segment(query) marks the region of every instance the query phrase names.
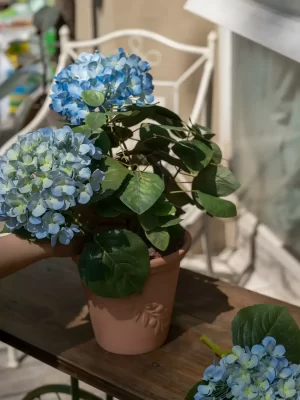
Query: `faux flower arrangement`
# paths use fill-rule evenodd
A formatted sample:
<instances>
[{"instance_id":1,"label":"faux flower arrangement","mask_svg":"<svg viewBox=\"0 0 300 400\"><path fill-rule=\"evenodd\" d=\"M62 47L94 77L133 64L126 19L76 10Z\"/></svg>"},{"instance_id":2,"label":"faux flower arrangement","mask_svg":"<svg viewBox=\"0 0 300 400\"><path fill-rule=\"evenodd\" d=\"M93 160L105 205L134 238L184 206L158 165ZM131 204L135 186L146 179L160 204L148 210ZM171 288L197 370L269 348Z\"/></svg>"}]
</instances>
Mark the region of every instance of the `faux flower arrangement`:
<instances>
[{"instance_id":1,"label":"faux flower arrangement","mask_svg":"<svg viewBox=\"0 0 300 400\"><path fill-rule=\"evenodd\" d=\"M232 350L223 352L219 347L213 344L206 337L202 338L221 358L206 369L203 374L203 379L194 386L187 395L186 400L230 399L235 400L281 400L285 399L298 400L300 396L300 331L296 323L285 308L271 305L257 305L242 309L233 320L232 327L233 345Z\"/></svg>"},{"instance_id":2,"label":"faux flower arrangement","mask_svg":"<svg viewBox=\"0 0 300 400\"><path fill-rule=\"evenodd\" d=\"M49 240L54 247L57 243L68 245L75 236L85 236L86 243L80 257L79 268L83 282L94 293L100 296L115 298L141 292L149 273L151 254L158 252L162 256L172 253L182 245L184 232L180 225L183 205L191 203L215 217L232 217L236 215L235 204L221 198L237 191L239 184L228 169L220 164L222 160L221 149L211 140L214 135L196 123L184 123L179 116L164 107L154 104L152 77L149 73L150 65L135 55L128 55L120 48L118 54L106 57L99 53L89 54L83 53L75 63L62 70L56 77L53 89L51 108L65 117L67 124L61 129L44 128L19 137L17 141L0 160L0 221L5 221L5 229L30 240ZM98 232L90 227L93 217L85 210L95 210L103 224L114 228ZM192 189L187 193L181 189L177 176L185 176L191 181ZM177 171L173 175L168 169L169 164ZM139 130L139 139L133 136Z\"/></svg>"}]
</instances>

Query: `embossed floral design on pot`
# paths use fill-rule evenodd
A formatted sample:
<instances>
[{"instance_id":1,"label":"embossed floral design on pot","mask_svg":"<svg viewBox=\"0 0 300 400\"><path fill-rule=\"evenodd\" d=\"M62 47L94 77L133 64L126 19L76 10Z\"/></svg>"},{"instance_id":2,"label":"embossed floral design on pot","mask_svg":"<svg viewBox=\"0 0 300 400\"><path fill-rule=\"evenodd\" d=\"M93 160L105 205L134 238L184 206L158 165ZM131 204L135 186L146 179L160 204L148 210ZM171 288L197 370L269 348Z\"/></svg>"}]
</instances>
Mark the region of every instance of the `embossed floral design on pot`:
<instances>
[{"instance_id":1,"label":"embossed floral design on pot","mask_svg":"<svg viewBox=\"0 0 300 400\"><path fill-rule=\"evenodd\" d=\"M169 325L171 317L171 312L161 304L155 303L155 302L146 305L144 309L137 314L136 319L137 323L139 320L145 328L150 327L154 329L155 334L157 334L165 329Z\"/></svg>"}]
</instances>

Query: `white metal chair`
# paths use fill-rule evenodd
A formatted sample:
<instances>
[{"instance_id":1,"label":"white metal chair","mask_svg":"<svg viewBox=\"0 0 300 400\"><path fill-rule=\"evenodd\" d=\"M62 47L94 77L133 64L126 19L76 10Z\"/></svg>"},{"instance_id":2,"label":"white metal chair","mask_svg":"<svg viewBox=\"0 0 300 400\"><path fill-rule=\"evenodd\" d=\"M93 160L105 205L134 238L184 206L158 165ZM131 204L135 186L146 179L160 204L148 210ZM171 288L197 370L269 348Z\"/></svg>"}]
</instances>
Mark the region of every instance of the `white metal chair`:
<instances>
[{"instance_id":1,"label":"white metal chair","mask_svg":"<svg viewBox=\"0 0 300 400\"><path fill-rule=\"evenodd\" d=\"M215 32L210 32L208 36L207 47L202 47L180 43L153 32L139 29L131 29L119 30L97 38L84 41L71 41L68 27L64 26L59 30L60 42L60 53L56 73L66 66L70 58L74 60L79 56L76 50L86 47L98 47L112 40L125 37L129 38L128 43L129 49L138 54L140 51L138 42L144 38L153 40L161 43L166 46L185 53L190 53L199 56L193 64L177 79L173 81L155 80L153 82L156 87L164 87L172 90L172 108L174 112L179 113L180 98L179 91L184 82L201 67L203 68L202 76L198 88L194 104L190 116L191 122L195 122L201 117L202 124L210 124L211 120L211 104L208 103L209 97L208 95L212 78L215 60L215 49L217 36ZM28 132L38 128L46 118L51 100L49 95L42 107L33 120L19 132L4 144L0 149L0 155L4 153L15 141L17 136ZM200 218L206 219L206 215L194 207L189 208L185 220L187 224L192 224ZM202 242L207 258L207 264L208 272L212 274L212 267L208 234L205 234ZM147 53L159 59L161 55L157 50L152 50ZM207 230L207 223L202 223L202 229ZM196 234L200 235L200 231Z\"/></svg>"},{"instance_id":2,"label":"white metal chair","mask_svg":"<svg viewBox=\"0 0 300 400\"><path fill-rule=\"evenodd\" d=\"M215 58L215 49L217 37L216 32L211 32L208 36L207 47L189 45L174 41L159 34L150 31L138 29L131 29L119 30L108 34L98 38L84 41L71 41L69 29L66 25L59 30L60 44L60 54L56 70L56 74L68 64L69 59L77 59L79 55L76 51L78 49L96 47L115 39L127 37L134 41L129 43L130 50L138 54L139 50L136 44L141 39L145 38L154 40L176 50L186 53L190 53L199 56L193 64L177 79L173 81L155 80L153 82L156 87L166 87L172 89L172 108L175 113L179 113L180 98L179 94L180 86L202 66L203 72L198 88L194 104L190 116L191 122L196 122L201 117L203 124L210 123L211 104L208 104L208 96L214 68ZM207 229L206 215L194 206L190 206L186 210L185 223L186 227L197 224L199 227L198 235L202 235L202 245L206 255L207 265L207 269L210 275L213 275L209 237ZM51 100L48 95L43 105L32 121L19 132L6 142L0 149L0 155L4 154L7 149L15 142L18 136L39 128L47 116ZM13 350L9 350L9 356L10 366L18 366ZM159 58L161 54L155 50L151 50L151 54ZM52 91L50 86L49 93Z\"/></svg>"},{"instance_id":3,"label":"white metal chair","mask_svg":"<svg viewBox=\"0 0 300 400\"><path fill-rule=\"evenodd\" d=\"M83 41L70 41L69 34L69 30L67 26L63 26L59 31L61 52L59 58L56 73L66 66L69 58L76 59L79 55L75 50L87 47L97 47L109 41L123 37L136 38L146 38L154 40L179 51L192 54L199 55L199 58L175 81L154 80L154 85L158 87L167 87L172 89L173 95L173 111L179 113L179 90L182 84L197 70L203 66L203 72L190 118L192 122L196 121L205 109L208 91L212 76L214 65L215 55L216 33L212 31L208 36L208 47L203 47L183 44L172 40L156 33L144 30L136 29L130 29L120 30L110 33L99 38ZM48 96L42 107L33 120L19 132L4 144L0 150L1 155L15 142L17 136L28 132L38 128L45 118L48 112L51 100ZM50 95L51 87L48 91Z\"/></svg>"}]
</instances>

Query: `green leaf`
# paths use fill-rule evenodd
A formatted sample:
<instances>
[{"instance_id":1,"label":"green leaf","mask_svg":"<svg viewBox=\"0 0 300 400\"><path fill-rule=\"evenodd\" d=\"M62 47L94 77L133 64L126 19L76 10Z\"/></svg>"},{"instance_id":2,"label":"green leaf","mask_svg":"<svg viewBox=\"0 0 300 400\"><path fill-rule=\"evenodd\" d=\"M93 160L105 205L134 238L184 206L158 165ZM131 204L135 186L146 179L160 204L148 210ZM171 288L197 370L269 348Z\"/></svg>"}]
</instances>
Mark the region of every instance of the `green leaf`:
<instances>
[{"instance_id":1,"label":"green leaf","mask_svg":"<svg viewBox=\"0 0 300 400\"><path fill-rule=\"evenodd\" d=\"M139 113L134 115L131 115L125 118L122 118L122 124L127 127L131 127L137 125L146 119L151 117L151 116L154 112L155 111L154 106L146 107L141 107L135 106L131 108L134 110L132 111L139 111Z\"/></svg>"},{"instance_id":2,"label":"green leaf","mask_svg":"<svg viewBox=\"0 0 300 400\"><path fill-rule=\"evenodd\" d=\"M212 196L208 194L197 191L198 192L193 192L193 196L195 200L197 206L200 205L200 209L204 209L211 215L216 217L225 218L235 217L237 215L236 206L232 202Z\"/></svg>"},{"instance_id":3,"label":"green leaf","mask_svg":"<svg viewBox=\"0 0 300 400\"><path fill-rule=\"evenodd\" d=\"M165 228L179 224L181 221L181 219L175 216L163 216L158 218L158 226L162 228Z\"/></svg>"},{"instance_id":4,"label":"green leaf","mask_svg":"<svg viewBox=\"0 0 300 400\"><path fill-rule=\"evenodd\" d=\"M182 191L183 192L177 193L172 193L170 192L176 191L180 191L181 189L177 184L175 180L168 170L164 167L160 165L160 170L161 170L164 177L165 184L166 186L165 194L167 198L171 203L177 207L182 208L184 205L189 204L194 204L194 202L192 198L186 193Z\"/></svg>"},{"instance_id":5,"label":"green leaf","mask_svg":"<svg viewBox=\"0 0 300 400\"><path fill-rule=\"evenodd\" d=\"M210 195L220 197L229 195L236 191L240 186L239 182L235 178L229 169L222 166L210 165L200 172L193 182L192 189L197 190Z\"/></svg>"},{"instance_id":6,"label":"green leaf","mask_svg":"<svg viewBox=\"0 0 300 400\"><path fill-rule=\"evenodd\" d=\"M175 113L166 108L161 106L156 105L152 107L154 108L153 112L148 118L154 120L162 125L171 126L175 127L172 131L172 133L176 136L180 138L184 138L187 136L186 133L181 131L175 128L182 127L184 127L184 124L179 116Z\"/></svg>"},{"instance_id":7,"label":"green leaf","mask_svg":"<svg viewBox=\"0 0 300 400\"><path fill-rule=\"evenodd\" d=\"M125 141L133 136L133 132L129 128L120 126L116 126L114 129L114 132L116 136L117 136L120 141ZM118 144L119 146L119 143Z\"/></svg>"},{"instance_id":8,"label":"green leaf","mask_svg":"<svg viewBox=\"0 0 300 400\"><path fill-rule=\"evenodd\" d=\"M171 125L167 125L166 125L161 124L157 126L161 126L159 127L169 130L173 130L179 132L187 132L188 130L188 128L184 127L176 127L175 125L175 127Z\"/></svg>"},{"instance_id":9,"label":"green leaf","mask_svg":"<svg viewBox=\"0 0 300 400\"><path fill-rule=\"evenodd\" d=\"M156 203L151 207L151 212L158 216L167 216L175 213L176 212L176 208L167 200L163 198L165 197L160 197Z\"/></svg>"},{"instance_id":10,"label":"green leaf","mask_svg":"<svg viewBox=\"0 0 300 400\"><path fill-rule=\"evenodd\" d=\"M181 159L177 158L174 157L164 151L157 151L159 152L155 152L152 156L158 161L155 162L158 162L160 160L166 161L170 165L178 167L179 169L184 171L186 172L190 172L190 171L185 165L182 161Z\"/></svg>"},{"instance_id":11,"label":"green leaf","mask_svg":"<svg viewBox=\"0 0 300 400\"><path fill-rule=\"evenodd\" d=\"M84 135L88 138L93 134L93 131L86 125L80 125L82 126L77 126L72 128L73 132L78 133L80 133Z\"/></svg>"},{"instance_id":12,"label":"green leaf","mask_svg":"<svg viewBox=\"0 0 300 400\"><path fill-rule=\"evenodd\" d=\"M193 125L196 127L201 131L202 131L202 130L206 132L211 133L211 130L207 127L201 125L197 123Z\"/></svg>"},{"instance_id":13,"label":"green leaf","mask_svg":"<svg viewBox=\"0 0 300 400\"><path fill-rule=\"evenodd\" d=\"M185 400L194 400L194 396L197 394L198 390L198 386L202 384L206 384L208 383L204 381L200 381L196 383L189 391L185 397Z\"/></svg>"},{"instance_id":14,"label":"green leaf","mask_svg":"<svg viewBox=\"0 0 300 400\"><path fill-rule=\"evenodd\" d=\"M151 209L140 215L139 216L139 220L142 227L145 231L150 231L154 229L158 226L158 219L156 215L151 212Z\"/></svg>"},{"instance_id":15,"label":"green leaf","mask_svg":"<svg viewBox=\"0 0 300 400\"><path fill-rule=\"evenodd\" d=\"M110 116L114 116L114 118L112 120L112 122L115 122L122 121L128 117L129 116L133 117L139 114L139 111L137 110L133 110L135 111L126 111L120 112L122 111L110 112L106 112L106 115Z\"/></svg>"},{"instance_id":16,"label":"green leaf","mask_svg":"<svg viewBox=\"0 0 300 400\"><path fill-rule=\"evenodd\" d=\"M165 251L168 247L170 240L170 236L168 231L164 229L158 228L153 230L148 232L148 231L145 232L146 236L151 243L158 249L162 251Z\"/></svg>"},{"instance_id":17,"label":"green leaf","mask_svg":"<svg viewBox=\"0 0 300 400\"><path fill-rule=\"evenodd\" d=\"M202 136L207 140L210 140L216 135L212 133L207 133Z\"/></svg>"},{"instance_id":18,"label":"green leaf","mask_svg":"<svg viewBox=\"0 0 300 400\"><path fill-rule=\"evenodd\" d=\"M169 134L168 131L162 128L158 125L152 124L142 124L141 128L140 129L140 138L144 145L145 144L148 148L155 149L159 149L163 147L167 147L169 144L171 139Z\"/></svg>"},{"instance_id":19,"label":"green leaf","mask_svg":"<svg viewBox=\"0 0 300 400\"><path fill-rule=\"evenodd\" d=\"M116 298L125 297L137 293L142 293L144 283L149 274L150 262L147 246L139 236L134 233L127 230L119 229L98 233L94 238L94 240L86 244L80 257L79 264L79 269L82 281L92 292L99 296L110 298Z\"/></svg>"},{"instance_id":20,"label":"green leaf","mask_svg":"<svg viewBox=\"0 0 300 400\"><path fill-rule=\"evenodd\" d=\"M137 115L138 113L138 111L107 111L104 113L108 116L124 116L124 117L132 115L132 114Z\"/></svg>"},{"instance_id":21,"label":"green leaf","mask_svg":"<svg viewBox=\"0 0 300 400\"><path fill-rule=\"evenodd\" d=\"M87 126L94 131L102 127L106 122L106 117L104 113L98 112L92 112L88 114L87 113L85 121Z\"/></svg>"},{"instance_id":22,"label":"green leaf","mask_svg":"<svg viewBox=\"0 0 300 400\"><path fill-rule=\"evenodd\" d=\"M106 155L109 151L111 146L110 145L110 141L108 136L106 132L102 131L97 138L95 142L95 146L101 148L102 152L102 153Z\"/></svg>"},{"instance_id":23,"label":"green leaf","mask_svg":"<svg viewBox=\"0 0 300 400\"><path fill-rule=\"evenodd\" d=\"M186 232L182 225L178 224L176 225L170 226L168 229L168 231L170 235L170 242L175 243L183 243L185 234Z\"/></svg>"},{"instance_id":24,"label":"green leaf","mask_svg":"<svg viewBox=\"0 0 300 400\"><path fill-rule=\"evenodd\" d=\"M5 224L4 222L2 229L1 228L0 226L1 231L0 229L0 235L3 234L12 233L12 231L8 228L7 227Z\"/></svg>"},{"instance_id":25,"label":"green leaf","mask_svg":"<svg viewBox=\"0 0 300 400\"><path fill-rule=\"evenodd\" d=\"M300 363L300 330L295 321L285 307L277 306L269 304L260 304L244 308L238 312L232 323L232 339L234 345L239 345L243 347L248 346L250 347L256 344L260 344L263 339L267 336L273 336L276 340L277 344L282 344L286 349L286 358L291 362Z\"/></svg>"},{"instance_id":26,"label":"green leaf","mask_svg":"<svg viewBox=\"0 0 300 400\"><path fill-rule=\"evenodd\" d=\"M222 160L222 152L219 146L214 142L210 142L211 146L213 150L213 156L211 160L211 162L215 163L216 164L220 164Z\"/></svg>"},{"instance_id":27,"label":"green leaf","mask_svg":"<svg viewBox=\"0 0 300 400\"><path fill-rule=\"evenodd\" d=\"M93 107L97 107L103 104L105 97L103 93L99 91L95 90L83 90L81 94L83 101L87 104Z\"/></svg>"},{"instance_id":28,"label":"green leaf","mask_svg":"<svg viewBox=\"0 0 300 400\"><path fill-rule=\"evenodd\" d=\"M202 160L201 158L200 166L201 164L201 169L205 168L209 163L211 160L213 156L213 150L211 144L211 143L206 140L200 140L194 139L190 142L194 145L204 154L204 158Z\"/></svg>"},{"instance_id":29,"label":"green leaf","mask_svg":"<svg viewBox=\"0 0 300 400\"><path fill-rule=\"evenodd\" d=\"M119 189L124 180L130 171L126 168L117 161L112 158L107 156L102 158L98 163L99 169L105 173L105 178L101 185L102 190L101 193L97 194L92 197L92 202L94 202L105 198L111 195L118 189Z\"/></svg>"},{"instance_id":30,"label":"green leaf","mask_svg":"<svg viewBox=\"0 0 300 400\"><path fill-rule=\"evenodd\" d=\"M204 143L195 139L191 141L185 140L179 141L172 147L172 151L181 159L191 172L199 171L205 168L211 160L213 153L212 149L209 143Z\"/></svg>"},{"instance_id":31,"label":"green leaf","mask_svg":"<svg viewBox=\"0 0 300 400\"><path fill-rule=\"evenodd\" d=\"M164 189L164 183L162 179L157 175L152 173L146 173L136 172L130 179L120 198L123 203L132 210L139 215L142 214L150 208L157 200L161 195Z\"/></svg>"},{"instance_id":32,"label":"green leaf","mask_svg":"<svg viewBox=\"0 0 300 400\"><path fill-rule=\"evenodd\" d=\"M123 204L117 196L116 192L115 195L109 197L102 200L100 200L96 203L97 213L102 216L105 217L114 217L123 214L133 214L132 210L131 210Z\"/></svg>"}]
</instances>

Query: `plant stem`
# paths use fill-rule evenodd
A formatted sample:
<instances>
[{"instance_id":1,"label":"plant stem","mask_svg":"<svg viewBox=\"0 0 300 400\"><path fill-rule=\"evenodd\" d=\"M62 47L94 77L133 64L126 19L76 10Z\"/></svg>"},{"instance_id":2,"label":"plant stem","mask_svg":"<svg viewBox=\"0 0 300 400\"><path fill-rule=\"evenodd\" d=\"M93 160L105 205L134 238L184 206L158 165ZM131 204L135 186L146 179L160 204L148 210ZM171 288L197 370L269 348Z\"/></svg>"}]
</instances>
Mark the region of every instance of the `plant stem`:
<instances>
[{"instance_id":1,"label":"plant stem","mask_svg":"<svg viewBox=\"0 0 300 400\"><path fill-rule=\"evenodd\" d=\"M179 191L171 191L170 193L172 194L184 192L186 193L193 192L197 192L197 190L181 190Z\"/></svg>"},{"instance_id":2,"label":"plant stem","mask_svg":"<svg viewBox=\"0 0 300 400\"><path fill-rule=\"evenodd\" d=\"M65 209L64 214L70 216L75 223L82 229L85 234L92 233L93 233L87 226L81 222L76 214L75 214L70 210L66 210Z\"/></svg>"},{"instance_id":3,"label":"plant stem","mask_svg":"<svg viewBox=\"0 0 300 400\"><path fill-rule=\"evenodd\" d=\"M207 337L205 336L201 336L200 339L202 341L212 350L214 354L219 355L217 356L222 357L225 355L231 354L231 350L227 350L221 349L221 347L220 346L216 344Z\"/></svg>"}]
</instances>

